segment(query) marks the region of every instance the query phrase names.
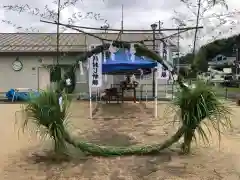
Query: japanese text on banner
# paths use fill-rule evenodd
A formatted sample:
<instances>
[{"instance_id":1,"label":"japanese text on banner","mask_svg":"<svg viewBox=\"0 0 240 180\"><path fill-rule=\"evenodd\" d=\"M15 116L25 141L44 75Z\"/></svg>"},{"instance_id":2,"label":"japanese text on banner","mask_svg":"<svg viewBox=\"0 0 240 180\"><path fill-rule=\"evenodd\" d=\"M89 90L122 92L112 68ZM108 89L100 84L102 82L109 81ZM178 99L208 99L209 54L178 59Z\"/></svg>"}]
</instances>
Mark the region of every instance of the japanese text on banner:
<instances>
[{"instance_id":1,"label":"japanese text on banner","mask_svg":"<svg viewBox=\"0 0 240 180\"><path fill-rule=\"evenodd\" d=\"M90 69L89 67L89 83L90 87L101 87L102 85L102 55L100 54L98 55L94 55L90 58L89 65Z\"/></svg>"}]
</instances>

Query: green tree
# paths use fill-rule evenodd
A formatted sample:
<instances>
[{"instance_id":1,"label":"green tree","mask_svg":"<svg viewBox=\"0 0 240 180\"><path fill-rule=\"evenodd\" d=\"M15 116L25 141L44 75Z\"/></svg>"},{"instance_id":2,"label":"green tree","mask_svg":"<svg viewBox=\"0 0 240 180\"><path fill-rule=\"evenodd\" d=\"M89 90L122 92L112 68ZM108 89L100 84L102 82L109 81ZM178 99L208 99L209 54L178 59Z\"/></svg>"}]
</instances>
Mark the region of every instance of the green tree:
<instances>
[{"instance_id":1,"label":"green tree","mask_svg":"<svg viewBox=\"0 0 240 180\"><path fill-rule=\"evenodd\" d=\"M206 72L208 69L208 65L206 50L205 48L201 48L195 57L193 63L193 65L198 72Z\"/></svg>"},{"instance_id":2,"label":"green tree","mask_svg":"<svg viewBox=\"0 0 240 180\"><path fill-rule=\"evenodd\" d=\"M238 47L240 47L240 43L239 45L240 39L240 33L239 35L235 35L227 38L219 39L207 44L202 46L194 57L192 53L189 53L184 56L180 57L180 63L187 64L192 64L192 65L197 71L206 72L208 68L208 62L212 60L215 57L220 54L227 56L233 56L234 54L233 49L235 48L235 44ZM177 60L175 59L174 59L175 61Z\"/></svg>"}]
</instances>

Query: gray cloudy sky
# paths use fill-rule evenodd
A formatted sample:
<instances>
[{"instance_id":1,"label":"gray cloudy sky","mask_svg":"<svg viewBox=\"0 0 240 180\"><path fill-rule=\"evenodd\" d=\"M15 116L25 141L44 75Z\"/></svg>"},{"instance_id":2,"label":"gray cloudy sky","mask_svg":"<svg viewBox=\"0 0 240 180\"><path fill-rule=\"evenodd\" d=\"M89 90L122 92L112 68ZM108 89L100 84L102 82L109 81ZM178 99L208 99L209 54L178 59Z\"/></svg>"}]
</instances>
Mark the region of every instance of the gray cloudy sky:
<instances>
[{"instance_id":1,"label":"gray cloudy sky","mask_svg":"<svg viewBox=\"0 0 240 180\"><path fill-rule=\"evenodd\" d=\"M61 21L67 23L74 12L76 16L80 15L88 18L71 18L74 20L74 24L78 25L99 27L103 25L106 19L112 28L120 28L121 22L121 6L124 5L124 28L133 28L146 29L150 28L150 24L162 20L164 28L176 27L176 23L171 18L175 16L183 20L195 19L195 17L191 11L179 0L133 0L79 0L75 6L71 6L61 11ZM40 22L41 17L38 15L31 15L31 8L38 8L40 13L45 13L44 7L47 5L49 9L56 10L56 5L48 0L35 1L31 0L1 0L0 17L0 32L38 32L36 31L45 32L56 32L56 26L45 24ZM199 22L204 26L199 35L201 39L198 44L198 46L212 39L212 36L223 37L239 32L239 22L238 20L240 15L236 15L233 17L229 17L226 22L221 21L224 25L219 26L220 22L217 18L213 18L212 13L218 14L223 13L232 12L236 9L240 9L240 3L236 0L226 0L229 7L228 11L224 8L217 6L204 14L204 19ZM3 6L10 5L24 5L28 4L30 8L26 8L26 12L21 12L21 13L3 8ZM193 36L193 32L183 34L185 50L192 41ZM101 15L102 20L94 20L92 14L88 14L88 12L93 12ZM189 26L194 26L194 21L183 21ZM187 0L189 1L196 2L195 0ZM197 11L193 8L195 12Z\"/></svg>"}]
</instances>

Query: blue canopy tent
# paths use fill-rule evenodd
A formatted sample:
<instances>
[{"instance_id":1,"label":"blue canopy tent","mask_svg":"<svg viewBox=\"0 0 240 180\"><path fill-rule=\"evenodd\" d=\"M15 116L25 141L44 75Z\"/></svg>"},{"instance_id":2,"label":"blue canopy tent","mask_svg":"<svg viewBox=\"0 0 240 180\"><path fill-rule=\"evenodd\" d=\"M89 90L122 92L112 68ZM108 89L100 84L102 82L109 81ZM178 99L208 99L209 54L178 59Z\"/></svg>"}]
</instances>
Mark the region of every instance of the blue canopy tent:
<instances>
[{"instance_id":1,"label":"blue canopy tent","mask_svg":"<svg viewBox=\"0 0 240 180\"><path fill-rule=\"evenodd\" d=\"M139 69L146 70L151 73L151 69L157 67L158 63L155 61L146 57L135 56L135 57L133 60L131 57L131 53L128 51L120 50L113 54L116 57L112 58L113 57L107 58L105 62L102 62L102 73L105 74L121 74L131 72L131 73L140 72ZM155 78L155 95L156 93L155 102L155 118L157 115L157 85L156 76ZM134 100L136 103L136 90L134 87Z\"/></svg>"},{"instance_id":2,"label":"blue canopy tent","mask_svg":"<svg viewBox=\"0 0 240 180\"><path fill-rule=\"evenodd\" d=\"M120 50L119 51L115 53L115 57L113 60L111 57L105 60L107 61L102 63L102 73L106 74L122 72L131 72L136 71L139 69L149 69L153 68L157 66L157 62L145 57L143 57L135 56L135 60L131 60L131 55L129 52L125 52Z\"/></svg>"}]
</instances>

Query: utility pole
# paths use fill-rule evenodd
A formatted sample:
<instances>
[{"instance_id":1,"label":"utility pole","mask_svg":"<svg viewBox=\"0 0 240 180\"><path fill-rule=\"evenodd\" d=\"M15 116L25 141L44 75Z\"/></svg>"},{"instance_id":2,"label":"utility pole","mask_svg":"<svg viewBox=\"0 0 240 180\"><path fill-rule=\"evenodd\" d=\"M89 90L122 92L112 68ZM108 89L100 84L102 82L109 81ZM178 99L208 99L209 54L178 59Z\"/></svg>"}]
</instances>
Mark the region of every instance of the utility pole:
<instances>
[{"instance_id":1,"label":"utility pole","mask_svg":"<svg viewBox=\"0 0 240 180\"><path fill-rule=\"evenodd\" d=\"M198 0L198 9L197 13L196 26L194 37L193 52L193 56L195 56L196 46L197 37L199 22L200 11L201 5L201 0Z\"/></svg>"},{"instance_id":2,"label":"utility pole","mask_svg":"<svg viewBox=\"0 0 240 180\"><path fill-rule=\"evenodd\" d=\"M153 31L153 50L156 51L156 32L157 24L152 24L151 27Z\"/></svg>"},{"instance_id":3,"label":"utility pole","mask_svg":"<svg viewBox=\"0 0 240 180\"><path fill-rule=\"evenodd\" d=\"M122 6L122 12L121 16L122 14L121 19L122 19L121 22L121 28L122 32L121 32L123 35L123 26L124 28L123 20L124 16L123 11L124 6L123 8L123 3Z\"/></svg>"},{"instance_id":4,"label":"utility pole","mask_svg":"<svg viewBox=\"0 0 240 180\"><path fill-rule=\"evenodd\" d=\"M239 72L238 68L239 70L239 51L238 44L235 44L233 48L233 52L235 53L235 57L236 57L234 62L234 66L232 67L232 71L234 67L235 69L235 80L239 79L238 78L237 75L239 74L238 70Z\"/></svg>"},{"instance_id":5,"label":"utility pole","mask_svg":"<svg viewBox=\"0 0 240 180\"><path fill-rule=\"evenodd\" d=\"M237 76L239 73L238 74L239 64L239 49L237 46L236 51L236 61L235 65L236 69L235 72L236 70L235 74L237 80Z\"/></svg>"}]
</instances>

